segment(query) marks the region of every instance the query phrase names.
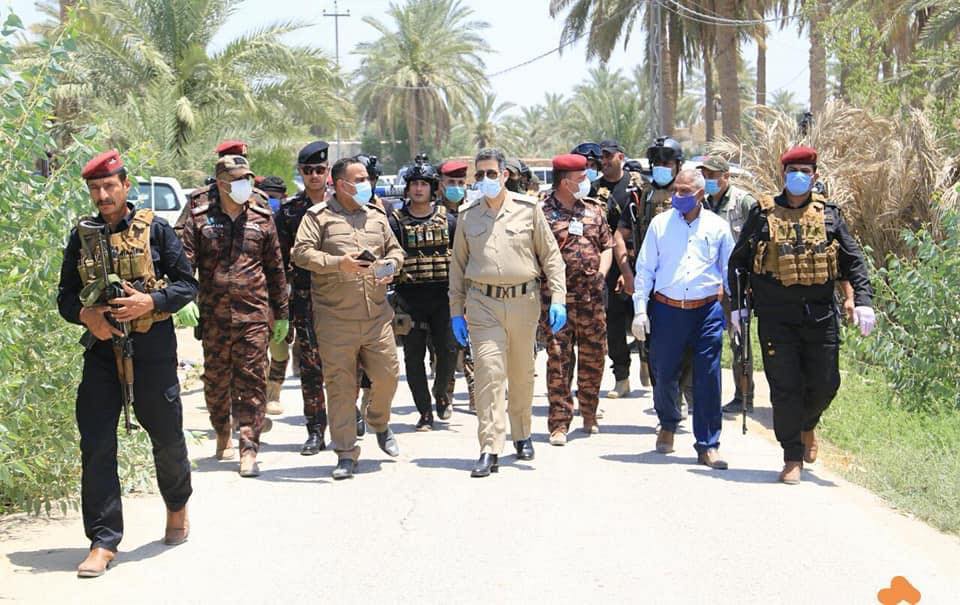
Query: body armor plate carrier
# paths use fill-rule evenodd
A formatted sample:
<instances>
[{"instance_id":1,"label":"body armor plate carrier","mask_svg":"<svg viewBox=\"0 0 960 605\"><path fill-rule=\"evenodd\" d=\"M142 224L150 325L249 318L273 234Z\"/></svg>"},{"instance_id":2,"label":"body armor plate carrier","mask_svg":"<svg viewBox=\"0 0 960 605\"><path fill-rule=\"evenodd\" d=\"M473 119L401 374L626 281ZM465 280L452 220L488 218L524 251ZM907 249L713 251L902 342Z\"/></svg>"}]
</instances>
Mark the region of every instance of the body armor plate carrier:
<instances>
[{"instance_id":1,"label":"body armor plate carrier","mask_svg":"<svg viewBox=\"0 0 960 605\"><path fill-rule=\"evenodd\" d=\"M776 204L772 198L766 197L760 200L761 211L768 223L769 241L758 241L753 269L755 273L769 274L784 286L801 285L807 286L824 284L838 278L838 241L828 242L826 226L824 201L818 196L804 207L793 209Z\"/></svg>"}]
</instances>

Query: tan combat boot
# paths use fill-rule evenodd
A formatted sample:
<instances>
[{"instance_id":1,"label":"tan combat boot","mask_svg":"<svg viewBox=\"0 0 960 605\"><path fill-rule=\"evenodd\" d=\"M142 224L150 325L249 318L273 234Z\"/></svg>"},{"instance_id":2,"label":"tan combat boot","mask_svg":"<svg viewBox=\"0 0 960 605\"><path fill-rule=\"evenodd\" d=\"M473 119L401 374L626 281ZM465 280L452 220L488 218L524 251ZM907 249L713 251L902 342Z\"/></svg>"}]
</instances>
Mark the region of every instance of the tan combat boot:
<instances>
[{"instance_id":1,"label":"tan combat boot","mask_svg":"<svg viewBox=\"0 0 960 605\"><path fill-rule=\"evenodd\" d=\"M784 467L779 476L779 481L785 484L792 485L800 484L801 478L802 462L794 461L786 461Z\"/></svg>"},{"instance_id":2,"label":"tan combat boot","mask_svg":"<svg viewBox=\"0 0 960 605\"><path fill-rule=\"evenodd\" d=\"M230 460L234 458L236 454L235 450L232 444L232 438L231 431L229 428L217 434L216 457L219 460Z\"/></svg>"},{"instance_id":3,"label":"tan combat boot","mask_svg":"<svg viewBox=\"0 0 960 605\"><path fill-rule=\"evenodd\" d=\"M187 513L187 507L185 506L179 511L167 511L167 516L165 532L163 543L167 545L178 545L187 541L189 534L189 521Z\"/></svg>"},{"instance_id":4,"label":"tan combat boot","mask_svg":"<svg viewBox=\"0 0 960 605\"><path fill-rule=\"evenodd\" d=\"M804 462L809 463L813 463L816 461L818 453L818 442L816 437L815 430L809 431L801 431L801 440L804 446Z\"/></svg>"},{"instance_id":5,"label":"tan combat boot","mask_svg":"<svg viewBox=\"0 0 960 605\"><path fill-rule=\"evenodd\" d=\"M553 446L563 446L567 443L567 439L566 432L562 429L558 428L551 433L549 439L549 444Z\"/></svg>"},{"instance_id":6,"label":"tan combat boot","mask_svg":"<svg viewBox=\"0 0 960 605\"><path fill-rule=\"evenodd\" d=\"M617 380L614 387L612 390L608 391L606 397L612 399L623 398L629 396L631 390L630 388L629 379Z\"/></svg>"},{"instance_id":7,"label":"tan combat boot","mask_svg":"<svg viewBox=\"0 0 960 605\"><path fill-rule=\"evenodd\" d=\"M102 576L116 556L114 552L102 547L97 547L91 549L84 561L80 563L77 569L77 576L83 578L90 578Z\"/></svg>"},{"instance_id":8,"label":"tan combat boot","mask_svg":"<svg viewBox=\"0 0 960 605\"><path fill-rule=\"evenodd\" d=\"M656 451L659 453L665 454L674 452L674 432L668 431L662 428L658 432L656 444Z\"/></svg>"},{"instance_id":9,"label":"tan combat boot","mask_svg":"<svg viewBox=\"0 0 960 605\"><path fill-rule=\"evenodd\" d=\"M251 449L244 451L241 455L239 473L241 477L249 478L259 476L259 467L256 460L257 453Z\"/></svg>"},{"instance_id":10,"label":"tan combat boot","mask_svg":"<svg viewBox=\"0 0 960 605\"><path fill-rule=\"evenodd\" d=\"M282 387L282 382L268 381L266 387L266 414L273 415L279 415L283 413L283 407L279 400Z\"/></svg>"}]
</instances>

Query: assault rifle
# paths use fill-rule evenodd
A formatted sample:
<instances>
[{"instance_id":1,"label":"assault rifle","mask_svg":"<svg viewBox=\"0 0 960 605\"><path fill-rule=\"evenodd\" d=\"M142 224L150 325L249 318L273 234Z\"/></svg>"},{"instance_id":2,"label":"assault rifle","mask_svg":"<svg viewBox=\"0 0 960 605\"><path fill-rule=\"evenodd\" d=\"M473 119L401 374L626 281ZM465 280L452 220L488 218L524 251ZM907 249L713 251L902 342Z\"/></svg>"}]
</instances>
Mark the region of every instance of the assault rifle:
<instances>
[{"instance_id":1,"label":"assault rifle","mask_svg":"<svg viewBox=\"0 0 960 605\"><path fill-rule=\"evenodd\" d=\"M78 223L78 234L89 258L98 259L97 279L82 290L80 296L83 306L87 307L105 304L110 300L124 296L122 281L115 271L117 265L109 239L106 225L87 220ZM105 313L106 320L121 332L120 336L112 336L112 346L116 362L122 397L125 430L128 434L138 427L131 421L131 406L135 403L133 362L134 351L130 322L118 322ZM88 330L79 341L88 350L96 344L97 340Z\"/></svg>"},{"instance_id":2,"label":"assault rifle","mask_svg":"<svg viewBox=\"0 0 960 605\"><path fill-rule=\"evenodd\" d=\"M742 411L742 433L747 434L747 409L746 400L750 385L752 366L752 358L750 328L750 321L751 305L748 274L740 269L736 269L736 300L732 308L742 300L743 304L743 312L738 319L740 331L734 333L734 355L740 366L741 372L735 377L740 386L740 391L744 400L741 405Z\"/></svg>"}]
</instances>

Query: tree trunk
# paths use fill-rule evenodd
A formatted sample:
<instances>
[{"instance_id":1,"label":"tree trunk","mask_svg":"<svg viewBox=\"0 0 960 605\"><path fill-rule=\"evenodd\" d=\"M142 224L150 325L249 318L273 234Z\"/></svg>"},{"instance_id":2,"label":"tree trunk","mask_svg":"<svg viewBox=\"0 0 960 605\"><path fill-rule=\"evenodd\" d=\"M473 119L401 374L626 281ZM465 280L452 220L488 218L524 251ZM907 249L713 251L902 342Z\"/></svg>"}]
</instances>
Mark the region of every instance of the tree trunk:
<instances>
[{"instance_id":1,"label":"tree trunk","mask_svg":"<svg viewBox=\"0 0 960 605\"><path fill-rule=\"evenodd\" d=\"M659 135L672 135L673 115L671 102L675 95L675 83L673 79L672 67L670 36L667 29L668 11L660 11L660 66L661 88L659 92L660 98L660 114Z\"/></svg>"},{"instance_id":2,"label":"tree trunk","mask_svg":"<svg viewBox=\"0 0 960 605\"><path fill-rule=\"evenodd\" d=\"M756 73L756 105L766 105L767 89L766 64L766 26L761 24L758 28L755 38L757 46Z\"/></svg>"},{"instance_id":3,"label":"tree trunk","mask_svg":"<svg viewBox=\"0 0 960 605\"><path fill-rule=\"evenodd\" d=\"M829 13L829 4L823 0L814 0L812 9L809 16L810 48L809 54L810 96L810 110L817 118L823 112L826 102L827 94L826 45L821 25Z\"/></svg>"},{"instance_id":4,"label":"tree trunk","mask_svg":"<svg viewBox=\"0 0 960 605\"><path fill-rule=\"evenodd\" d=\"M723 135L727 138L739 142L741 112L740 107L737 64L738 60L738 33L736 27L717 27L717 67L719 71ZM723 17L736 18L736 0L719 0L717 4L718 12Z\"/></svg>"},{"instance_id":5,"label":"tree trunk","mask_svg":"<svg viewBox=\"0 0 960 605\"><path fill-rule=\"evenodd\" d=\"M667 29L668 51L669 60L665 59L665 63L669 64L670 87L666 105L663 114L664 134L672 134L675 127L675 118L680 90L680 66L683 49L683 35L681 19L673 12L669 12L668 25Z\"/></svg>"},{"instance_id":6,"label":"tree trunk","mask_svg":"<svg viewBox=\"0 0 960 605\"><path fill-rule=\"evenodd\" d=\"M714 71L713 60L714 44L713 40L715 27L704 25L704 34L702 44L704 76L704 105L705 137L707 142L713 141L715 137L715 122L716 118L715 111Z\"/></svg>"}]
</instances>

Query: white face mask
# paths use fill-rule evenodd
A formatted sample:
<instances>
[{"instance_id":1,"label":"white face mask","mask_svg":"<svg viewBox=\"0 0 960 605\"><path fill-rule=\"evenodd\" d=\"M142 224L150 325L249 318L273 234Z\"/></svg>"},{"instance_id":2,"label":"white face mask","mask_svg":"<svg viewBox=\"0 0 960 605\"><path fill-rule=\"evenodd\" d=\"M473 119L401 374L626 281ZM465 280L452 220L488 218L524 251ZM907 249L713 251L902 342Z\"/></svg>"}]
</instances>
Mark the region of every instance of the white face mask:
<instances>
[{"instance_id":1,"label":"white face mask","mask_svg":"<svg viewBox=\"0 0 960 605\"><path fill-rule=\"evenodd\" d=\"M231 188L229 194L233 201L239 204L243 204L247 202L253 193L253 185L250 179L244 179L240 180L230 182Z\"/></svg>"},{"instance_id":2,"label":"white face mask","mask_svg":"<svg viewBox=\"0 0 960 605\"><path fill-rule=\"evenodd\" d=\"M573 197L578 200L582 199L587 196L591 188L591 182L587 179L585 179L578 184L578 189L572 193Z\"/></svg>"}]
</instances>

